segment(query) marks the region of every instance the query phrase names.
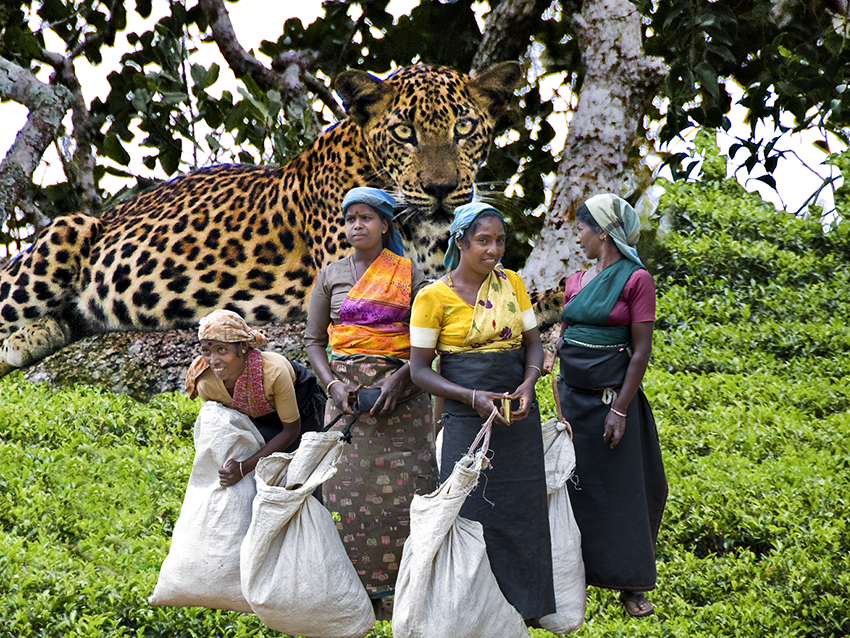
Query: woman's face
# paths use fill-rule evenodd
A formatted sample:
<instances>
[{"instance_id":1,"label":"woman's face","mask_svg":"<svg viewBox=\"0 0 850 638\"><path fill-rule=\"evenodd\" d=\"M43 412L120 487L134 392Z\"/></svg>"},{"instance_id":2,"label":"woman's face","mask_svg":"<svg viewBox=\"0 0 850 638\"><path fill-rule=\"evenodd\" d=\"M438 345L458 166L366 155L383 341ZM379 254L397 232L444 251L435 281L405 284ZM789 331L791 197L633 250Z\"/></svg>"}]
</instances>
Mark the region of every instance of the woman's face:
<instances>
[{"instance_id":1,"label":"woman's face","mask_svg":"<svg viewBox=\"0 0 850 638\"><path fill-rule=\"evenodd\" d=\"M226 383L234 383L242 373L244 369L244 356L241 355L240 344L209 340L201 340L201 354L209 365L216 377Z\"/></svg>"},{"instance_id":2,"label":"woman's face","mask_svg":"<svg viewBox=\"0 0 850 638\"><path fill-rule=\"evenodd\" d=\"M459 246L461 264L480 274L489 274L499 262L504 254L506 237L505 228L502 221L493 217L487 217L480 220L471 236L468 232L464 242Z\"/></svg>"},{"instance_id":3,"label":"woman's face","mask_svg":"<svg viewBox=\"0 0 850 638\"><path fill-rule=\"evenodd\" d=\"M349 243L357 250L367 251L382 246L383 234L388 230L389 225L382 215L366 204L356 203L347 208L344 219L346 237Z\"/></svg>"},{"instance_id":4,"label":"woman's face","mask_svg":"<svg viewBox=\"0 0 850 638\"><path fill-rule=\"evenodd\" d=\"M600 237L602 231L595 231L588 225L579 220L577 223L577 236L576 240L583 251L588 260L593 260L598 259L602 251L602 247L604 243Z\"/></svg>"}]
</instances>

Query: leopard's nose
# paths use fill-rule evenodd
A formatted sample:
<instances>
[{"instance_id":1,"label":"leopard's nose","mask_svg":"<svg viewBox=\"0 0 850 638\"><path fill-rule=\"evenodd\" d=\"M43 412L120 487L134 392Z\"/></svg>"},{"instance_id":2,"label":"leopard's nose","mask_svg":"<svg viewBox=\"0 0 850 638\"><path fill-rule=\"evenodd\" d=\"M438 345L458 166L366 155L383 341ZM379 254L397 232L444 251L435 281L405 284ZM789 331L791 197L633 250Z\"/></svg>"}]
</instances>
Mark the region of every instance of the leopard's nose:
<instances>
[{"instance_id":1,"label":"leopard's nose","mask_svg":"<svg viewBox=\"0 0 850 638\"><path fill-rule=\"evenodd\" d=\"M441 202L457 188L458 184L457 180L427 184L423 186L423 190L429 195L433 197L438 201Z\"/></svg>"}]
</instances>

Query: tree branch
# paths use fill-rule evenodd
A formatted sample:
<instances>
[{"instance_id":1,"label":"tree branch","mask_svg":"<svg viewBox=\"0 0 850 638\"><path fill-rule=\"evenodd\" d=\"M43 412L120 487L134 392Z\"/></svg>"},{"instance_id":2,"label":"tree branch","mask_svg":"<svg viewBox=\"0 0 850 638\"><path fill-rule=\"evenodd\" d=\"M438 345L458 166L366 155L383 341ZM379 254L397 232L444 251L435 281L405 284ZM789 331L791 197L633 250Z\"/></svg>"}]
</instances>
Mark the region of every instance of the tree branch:
<instances>
[{"instance_id":1,"label":"tree branch","mask_svg":"<svg viewBox=\"0 0 850 638\"><path fill-rule=\"evenodd\" d=\"M237 77L248 75L264 90L276 89L285 101L296 99L306 91L300 77L306 66L299 66L299 73L279 73L267 68L258 60L242 48L235 34L232 23L222 0L200 0L199 4L207 16L213 38L224 58ZM290 64L299 64L309 65L308 54L304 53L300 58L294 55L290 58Z\"/></svg>"},{"instance_id":2,"label":"tree branch","mask_svg":"<svg viewBox=\"0 0 850 638\"><path fill-rule=\"evenodd\" d=\"M482 71L497 62L520 59L527 51L534 28L547 8L552 4L552 0L503 0L487 15L484 36L472 63L473 73Z\"/></svg>"},{"instance_id":3,"label":"tree branch","mask_svg":"<svg viewBox=\"0 0 850 638\"><path fill-rule=\"evenodd\" d=\"M5 59L0 56L0 97L18 102L26 106L30 112L27 122L18 133L12 146L0 166L0 226L11 214L18 201L22 199L35 169L38 165L45 150L55 137L71 99L71 94L64 86L43 84L27 70Z\"/></svg>"}]
</instances>

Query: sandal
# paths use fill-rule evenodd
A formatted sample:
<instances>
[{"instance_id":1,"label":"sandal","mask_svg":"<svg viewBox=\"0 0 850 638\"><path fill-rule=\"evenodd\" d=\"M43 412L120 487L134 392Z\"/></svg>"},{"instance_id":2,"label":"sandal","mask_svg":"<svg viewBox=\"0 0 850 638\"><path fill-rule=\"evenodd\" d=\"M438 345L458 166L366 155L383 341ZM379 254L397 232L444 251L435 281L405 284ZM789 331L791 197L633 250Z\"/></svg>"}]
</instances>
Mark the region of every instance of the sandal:
<instances>
[{"instance_id":1,"label":"sandal","mask_svg":"<svg viewBox=\"0 0 850 638\"><path fill-rule=\"evenodd\" d=\"M646 597L643 592L638 592L624 591L620 593L620 599L626 612L631 616L635 618L640 618L649 616L654 613L654 606Z\"/></svg>"}]
</instances>

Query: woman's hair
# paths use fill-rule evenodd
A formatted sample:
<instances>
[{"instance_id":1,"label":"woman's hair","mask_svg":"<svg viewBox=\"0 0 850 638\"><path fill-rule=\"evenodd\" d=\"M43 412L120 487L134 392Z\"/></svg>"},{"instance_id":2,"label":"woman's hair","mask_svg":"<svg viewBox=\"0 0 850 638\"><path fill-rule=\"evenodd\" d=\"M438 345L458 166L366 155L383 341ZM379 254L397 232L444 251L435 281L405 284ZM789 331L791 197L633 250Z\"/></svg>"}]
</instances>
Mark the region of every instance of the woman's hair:
<instances>
[{"instance_id":1,"label":"woman's hair","mask_svg":"<svg viewBox=\"0 0 850 638\"><path fill-rule=\"evenodd\" d=\"M587 226L594 232L601 232L601 227L595 219L586 205L582 204L577 210L575 214L576 220Z\"/></svg>"},{"instance_id":2,"label":"woman's hair","mask_svg":"<svg viewBox=\"0 0 850 638\"><path fill-rule=\"evenodd\" d=\"M482 220L488 218L493 218L498 220L502 225L504 230L506 228L504 218L494 210L485 210L477 215L470 225L465 229L459 241L464 247L469 247L469 238L473 236Z\"/></svg>"}]
</instances>

